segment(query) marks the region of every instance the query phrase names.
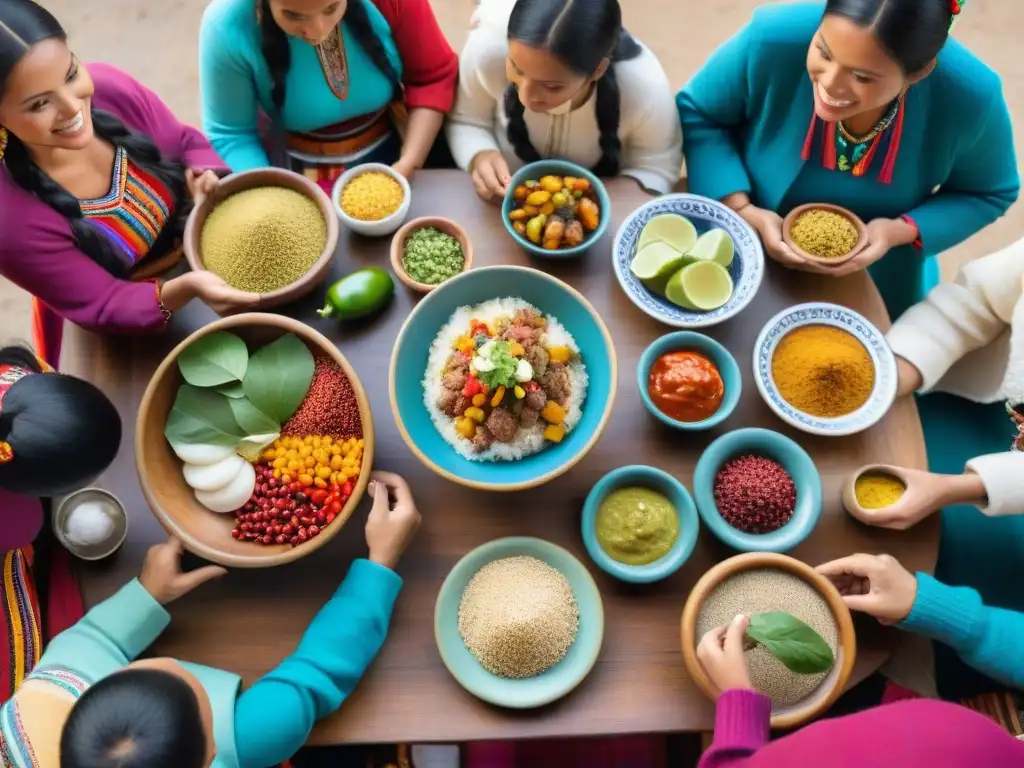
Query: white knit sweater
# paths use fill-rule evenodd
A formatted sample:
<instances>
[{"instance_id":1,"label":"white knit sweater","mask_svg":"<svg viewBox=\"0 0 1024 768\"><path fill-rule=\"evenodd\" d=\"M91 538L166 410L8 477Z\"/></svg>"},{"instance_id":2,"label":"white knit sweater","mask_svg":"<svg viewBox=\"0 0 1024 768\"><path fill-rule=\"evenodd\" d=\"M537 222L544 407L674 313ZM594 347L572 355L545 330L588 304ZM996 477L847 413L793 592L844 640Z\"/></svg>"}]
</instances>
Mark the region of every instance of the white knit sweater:
<instances>
[{"instance_id":1,"label":"white knit sweater","mask_svg":"<svg viewBox=\"0 0 1024 768\"><path fill-rule=\"evenodd\" d=\"M508 18L515 0L483 0L473 18L473 28L460 57L460 84L456 102L448 121L447 134L454 159L461 168L468 170L475 155L488 150L499 150L513 172L523 165L507 139L507 119L504 109L504 95L509 83L506 76ZM667 77L656 56L646 46L636 58L614 65L621 98L619 135L622 143L621 174L637 179L643 187L658 193L668 192L680 177L682 162L682 134L673 93ZM596 112L596 97L592 94L589 100L568 115L550 115L526 110L524 119L533 146L542 157L561 158L592 169L601 158Z\"/></svg>"},{"instance_id":2,"label":"white knit sweater","mask_svg":"<svg viewBox=\"0 0 1024 768\"><path fill-rule=\"evenodd\" d=\"M1014 404L1024 402L1024 302L1022 284L1024 277L1024 243L1024 238L1005 249L970 263L963 268L955 282L936 287L925 300L908 310L893 326L887 338L894 352L914 365L923 374L922 392L933 390L947 392L979 403L990 403L1006 400ZM967 470L979 474L987 490L989 504L981 510L989 515L1024 514L1024 452L1009 451L975 458L967 463ZM1008 442L1013 438L1008 422Z\"/></svg>"}]
</instances>

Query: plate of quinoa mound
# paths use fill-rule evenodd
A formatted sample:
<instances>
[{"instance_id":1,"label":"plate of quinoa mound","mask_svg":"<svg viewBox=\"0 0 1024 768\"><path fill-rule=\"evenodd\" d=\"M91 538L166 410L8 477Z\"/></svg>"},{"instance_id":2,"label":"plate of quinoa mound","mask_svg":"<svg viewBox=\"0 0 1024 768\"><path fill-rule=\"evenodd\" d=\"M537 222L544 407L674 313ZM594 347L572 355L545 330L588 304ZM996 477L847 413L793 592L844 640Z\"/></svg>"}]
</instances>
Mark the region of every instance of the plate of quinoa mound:
<instances>
[{"instance_id":1,"label":"plate of quinoa mound","mask_svg":"<svg viewBox=\"0 0 1024 768\"><path fill-rule=\"evenodd\" d=\"M569 693L586 678L598 658L603 640L604 623L603 604L597 585L583 564L565 549L538 538L512 537L494 540L469 552L454 566L442 586L435 607L435 637L442 660L460 685L476 697L498 706L522 709L543 706Z\"/></svg>"},{"instance_id":2,"label":"plate of quinoa mound","mask_svg":"<svg viewBox=\"0 0 1024 768\"><path fill-rule=\"evenodd\" d=\"M895 400L898 376L895 357L880 330L858 313L841 306L822 302L812 302L791 307L779 313L765 324L754 345L753 366L758 391L772 411L784 421L805 432L826 436L846 436L866 430L883 418Z\"/></svg>"}]
</instances>

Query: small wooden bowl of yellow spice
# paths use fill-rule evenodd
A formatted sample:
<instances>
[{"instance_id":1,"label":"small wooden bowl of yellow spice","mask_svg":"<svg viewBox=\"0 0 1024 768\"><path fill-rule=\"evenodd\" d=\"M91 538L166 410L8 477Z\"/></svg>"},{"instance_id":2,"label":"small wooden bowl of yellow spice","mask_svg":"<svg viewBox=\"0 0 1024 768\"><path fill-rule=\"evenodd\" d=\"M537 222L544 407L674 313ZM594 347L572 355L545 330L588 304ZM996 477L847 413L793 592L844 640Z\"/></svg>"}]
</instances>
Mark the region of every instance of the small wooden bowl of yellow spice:
<instances>
[{"instance_id":1,"label":"small wooden bowl of yellow spice","mask_svg":"<svg viewBox=\"0 0 1024 768\"><path fill-rule=\"evenodd\" d=\"M852 212L839 206L823 203L813 203L795 207L784 219L782 229L783 241L801 257L809 261L829 266L839 266L856 256L867 244L868 239L866 226L862 220Z\"/></svg>"},{"instance_id":2,"label":"small wooden bowl of yellow spice","mask_svg":"<svg viewBox=\"0 0 1024 768\"><path fill-rule=\"evenodd\" d=\"M980 503L984 495L983 489L979 489L977 478L968 473L959 475L945 475L904 467L880 464L873 464L862 467L852 474L843 490L843 504L849 514L865 524L897 530L907 529L946 506L964 503Z\"/></svg>"},{"instance_id":3,"label":"small wooden bowl of yellow spice","mask_svg":"<svg viewBox=\"0 0 1024 768\"><path fill-rule=\"evenodd\" d=\"M308 294L326 278L334 256L339 234L339 223L329 198L318 185L298 174L284 169L264 168L229 175L221 181L215 193L209 196L190 213L184 233L183 248L187 260L193 271L209 270L235 288L260 295L259 309L267 309L297 300Z\"/></svg>"}]
</instances>

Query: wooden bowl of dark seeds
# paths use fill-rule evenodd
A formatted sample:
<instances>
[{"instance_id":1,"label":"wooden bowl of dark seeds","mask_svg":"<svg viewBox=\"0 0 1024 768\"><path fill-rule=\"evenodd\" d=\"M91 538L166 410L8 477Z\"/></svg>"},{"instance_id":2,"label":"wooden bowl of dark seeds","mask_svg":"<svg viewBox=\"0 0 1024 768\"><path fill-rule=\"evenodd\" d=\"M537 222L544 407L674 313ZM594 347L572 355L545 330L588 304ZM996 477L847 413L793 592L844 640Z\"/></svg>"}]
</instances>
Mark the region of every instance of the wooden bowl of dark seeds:
<instances>
[{"instance_id":1,"label":"wooden bowl of dark seeds","mask_svg":"<svg viewBox=\"0 0 1024 768\"><path fill-rule=\"evenodd\" d=\"M735 616L780 611L791 614L811 627L827 642L834 654L834 662L828 671L805 676L793 672L760 645L752 646L745 653L753 687L772 699L771 728L790 729L823 714L841 695L852 673L856 656L856 636L850 613L834 585L803 562L781 554L765 553L747 553L727 559L706 572L690 593L684 608L681 621L681 640L684 663L690 676L706 695L713 699L718 696L697 657L696 648L704 634L713 628L729 624Z\"/></svg>"}]
</instances>

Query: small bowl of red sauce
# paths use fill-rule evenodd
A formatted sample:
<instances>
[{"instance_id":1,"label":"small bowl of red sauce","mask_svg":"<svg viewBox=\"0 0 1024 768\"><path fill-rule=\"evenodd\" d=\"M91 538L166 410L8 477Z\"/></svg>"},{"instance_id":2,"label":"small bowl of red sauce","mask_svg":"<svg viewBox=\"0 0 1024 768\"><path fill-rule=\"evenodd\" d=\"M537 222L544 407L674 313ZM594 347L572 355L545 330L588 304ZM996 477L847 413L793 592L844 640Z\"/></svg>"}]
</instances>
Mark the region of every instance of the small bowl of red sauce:
<instances>
[{"instance_id":1,"label":"small bowl of red sauce","mask_svg":"<svg viewBox=\"0 0 1024 768\"><path fill-rule=\"evenodd\" d=\"M638 387L642 401L649 412L664 424L677 429L695 431L711 429L726 420L736 408L742 392L742 376L735 358L724 346L706 335L690 331L681 331L662 336L647 347L638 364Z\"/></svg>"}]
</instances>

